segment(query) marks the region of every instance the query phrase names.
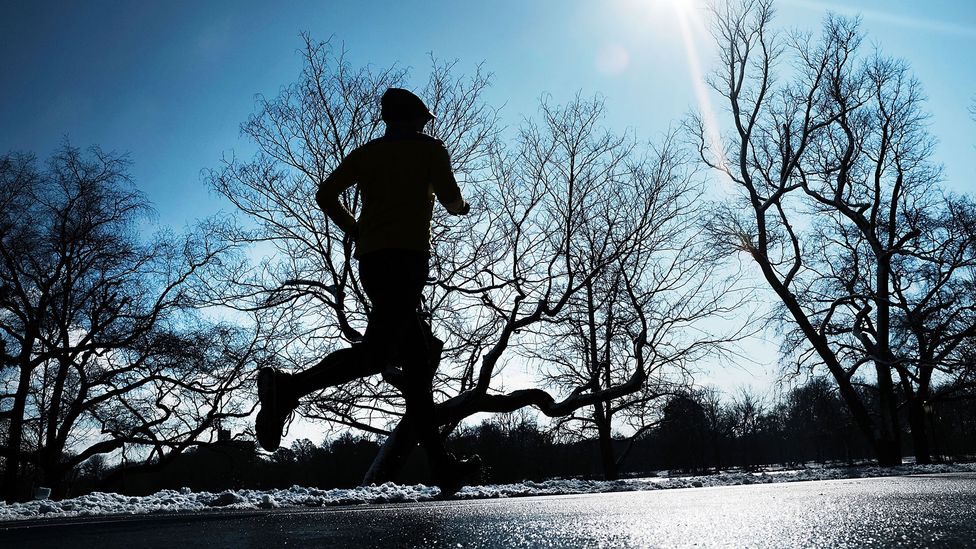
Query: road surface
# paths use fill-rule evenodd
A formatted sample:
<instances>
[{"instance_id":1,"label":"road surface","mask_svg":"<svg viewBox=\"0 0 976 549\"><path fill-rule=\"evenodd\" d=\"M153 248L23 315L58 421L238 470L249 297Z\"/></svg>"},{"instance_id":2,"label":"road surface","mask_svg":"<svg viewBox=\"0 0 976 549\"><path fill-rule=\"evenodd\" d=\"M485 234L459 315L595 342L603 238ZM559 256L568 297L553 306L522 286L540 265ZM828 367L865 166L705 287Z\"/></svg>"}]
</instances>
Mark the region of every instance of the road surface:
<instances>
[{"instance_id":1,"label":"road surface","mask_svg":"<svg viewBox=\"0 0 976 549\"><path fill-rule=\"evenodd\" d=\"M956 474L807 482L601 494L341 507L295 510L219 512L200 514L70 519L0 525L0 547L132 548L251 547L425 547L448 548L576 547L976 547L976 474Z\"/></svg>"}]
</instances>

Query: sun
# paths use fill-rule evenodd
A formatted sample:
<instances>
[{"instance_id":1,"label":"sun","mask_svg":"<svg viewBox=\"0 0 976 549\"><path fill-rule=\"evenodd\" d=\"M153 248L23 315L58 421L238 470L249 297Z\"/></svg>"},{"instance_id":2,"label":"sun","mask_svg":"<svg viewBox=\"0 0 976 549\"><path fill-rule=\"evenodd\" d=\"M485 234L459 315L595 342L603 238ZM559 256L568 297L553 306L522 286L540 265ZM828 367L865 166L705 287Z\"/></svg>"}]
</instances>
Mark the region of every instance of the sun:
<instances>
[{"instance_id":1,"label":"sun","mask_svg":"<svg viewBox=\"0 0 976 549\"><path fill-rule=\"evenodd\" d=\"M677 9L683 10L688 8L691 4L695 3L695 0L656 0L670 5Z\"/></svg>"},{"instance_id":2,"label":"sun","mask_svg":"<svg viewBox=\"0 0 976 549\"><path fill-rule=\"evenodd\" d=\"M704 18L706 0L610 0L621 23L631 32L636 32L644 36L655 36L679 42L683 51L683 64L691 81L695 103L706 133L706 138L715 150L721 151L721 131L711 100L711 93L706 81L707 68L704 66L702 48L707 49L708 33ZM632 55L626 50L612 44L601 51L597 60L597 69L604 74L618 74L627 69ZM723 165L726 161L721 158L717 161Z\"/></svg>"},{"instance_id":3,"label":"sun","mask_svg":"<svg viewBox=\"0 0 976 549\"><path fill-rule=\"evenodd\" d=\"M642 26L646 29L660 29L662 25L673 25L675 17L680 13L687 14L702 6L705 0L611 0L610 4L616 7L616 12L630 24Z\"/></svg>"}]
</instances>

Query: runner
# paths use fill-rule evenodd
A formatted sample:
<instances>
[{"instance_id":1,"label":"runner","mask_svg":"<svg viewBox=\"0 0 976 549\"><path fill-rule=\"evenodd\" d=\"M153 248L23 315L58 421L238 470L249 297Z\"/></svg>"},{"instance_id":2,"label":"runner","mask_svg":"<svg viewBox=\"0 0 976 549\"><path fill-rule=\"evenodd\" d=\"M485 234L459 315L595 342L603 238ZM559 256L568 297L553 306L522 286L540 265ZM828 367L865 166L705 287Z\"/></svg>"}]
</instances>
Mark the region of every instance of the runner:
<instances>
[{"instance_id":1,"label":"runner","mask_svg":"<svg viewBox=\"0 0 976 549\"><path fill-rule=\"evenodd\" d=\"M435 117L419 97L404 89L390 87L381 98L381 116L387 127L385 135L352 151L319 187L315 200L331 220L354 240L361 283L372 305L363 341L330 354L314 367L294 375L265 367L258 372L258 394L261 407L256 420L256 435L262 448L273 452L279 446L285 422L303 396L326 387L381 373L403 393L408 416L427 454L432 474L444 497L460 489L463 478L481 468L479 456L459 460L445 450L435 418L431 382L438 363L442 344L418 315L427 278L431 243L431 225L434 197L453 215L466 215L471 207L463 198L452 171L449 154L442 142L423 133L424 126ZM340 193L356 184L362 200L361 217L357 220L339 200Z\"/></svg>"}]
</instances>

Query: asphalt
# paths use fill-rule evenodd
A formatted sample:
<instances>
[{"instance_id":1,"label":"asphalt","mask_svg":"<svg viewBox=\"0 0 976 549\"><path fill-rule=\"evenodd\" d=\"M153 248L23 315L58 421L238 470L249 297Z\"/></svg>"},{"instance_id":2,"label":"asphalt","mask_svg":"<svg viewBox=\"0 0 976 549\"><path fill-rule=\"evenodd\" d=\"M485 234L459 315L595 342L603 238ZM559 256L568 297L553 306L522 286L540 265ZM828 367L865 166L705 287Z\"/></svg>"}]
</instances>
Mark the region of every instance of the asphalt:
<instances>
[{"instance_id":1,"label":"asphalt","mask_svg":"<svg viewBox=\"0 0 976 549\"><path fill-rule=\"evenodd\" d=\"M311 510L283 510L24 522L0 525L0 547L134 548L313 547L432 547L441 548L582 547L976 547L976 474L957 474L825 481L585 495L435 502L397 505L336 507Z\"/></svg>"}]
</instances>

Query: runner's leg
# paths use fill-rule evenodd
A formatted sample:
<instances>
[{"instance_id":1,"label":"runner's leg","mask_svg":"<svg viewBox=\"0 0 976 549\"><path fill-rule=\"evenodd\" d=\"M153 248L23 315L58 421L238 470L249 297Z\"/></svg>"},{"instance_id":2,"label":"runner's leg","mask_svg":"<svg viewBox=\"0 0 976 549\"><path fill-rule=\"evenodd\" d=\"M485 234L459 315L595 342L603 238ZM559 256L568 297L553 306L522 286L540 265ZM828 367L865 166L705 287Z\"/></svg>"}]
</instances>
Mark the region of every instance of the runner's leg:
<instances>
[{"instance_id":1,"label":"runner's leg","mask_svg":"<svg viewBox=\"0 0 976 549\"><path fill-rule=\"evenodd\" d=\"M417 312L428 271L426 254L401 250L384 250L369 254L360 260L360 279L370 299L372 308L364 341L371 369L385 369L396 351L403 364L405 383L403 388L407 414L415 426L418 438L427 452L433 466L439 466L449 458L438 432L438 424L435 419L426 336Z\"/></svg>"},{"instance_id":2,"label":"runner's leg","mask_svg":"<svg viewBox=\"0 0 976 549\"><path fill-rule=\"evenodd\" d=\"M383 369L378 362L372 362L367 359L366 349L363 343L355 343L351 347L337 350L329 354L317 364L305 370L292 375L292 381L298 398L326 388L343 384L356 379L367 377L381 373Z\"/></svg>"}]
</instances>

